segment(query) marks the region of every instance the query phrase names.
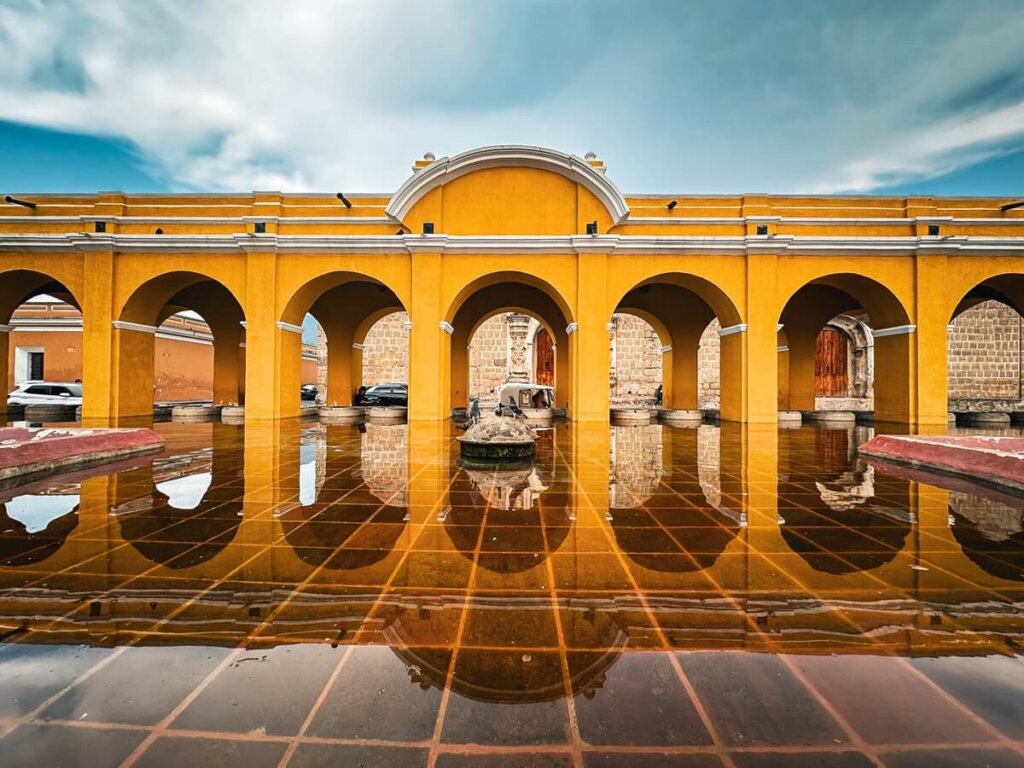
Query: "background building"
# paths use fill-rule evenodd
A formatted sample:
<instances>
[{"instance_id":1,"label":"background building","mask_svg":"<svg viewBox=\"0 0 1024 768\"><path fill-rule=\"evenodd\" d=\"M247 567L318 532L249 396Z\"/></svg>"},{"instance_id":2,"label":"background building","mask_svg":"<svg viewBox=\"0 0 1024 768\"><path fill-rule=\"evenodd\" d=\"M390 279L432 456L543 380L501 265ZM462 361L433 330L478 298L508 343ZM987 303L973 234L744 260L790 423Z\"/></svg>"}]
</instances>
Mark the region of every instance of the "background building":
<instances>
[{"instance_id":1,"label":"background building","mask_svg":"<svg viewBox=\"0 0 1024 768\"><path fill-rule=\"evenodd\" d=\"M27 380L73 381L82 379L82 315L76 308L65 302L43 295L27 301L15 310L10 323L12 327L9 355L7 392ZM173 315L163 322L155 335L154 396L156 402L191 401L210 401L213 395L213 356L212 335L207 324L199 315L190 312ZM302 348L302 383L315 383L317 379L317 349L311 345Z\"/></svg>"}]
</instances>

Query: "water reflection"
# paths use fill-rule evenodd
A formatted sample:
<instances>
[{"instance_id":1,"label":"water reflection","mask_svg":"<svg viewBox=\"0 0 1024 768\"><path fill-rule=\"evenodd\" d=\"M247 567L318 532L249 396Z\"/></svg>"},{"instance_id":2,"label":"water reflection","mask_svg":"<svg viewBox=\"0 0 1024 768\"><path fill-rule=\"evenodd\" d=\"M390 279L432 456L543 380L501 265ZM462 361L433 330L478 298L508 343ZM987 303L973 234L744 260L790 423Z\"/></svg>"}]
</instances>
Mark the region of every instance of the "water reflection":
<instances>
[{"instance_id":1,"label":"water reflection","mask_svg":"<svg viewBox=\"0 0 1024 768\"><path fill-rule=\"evenodd\" d=\"M0 492L0 566L25 566L45 560L62 546L67 538L78 527L79 488L76 483L69 486L49 488L39 493L24 493L16 489Z\"/></svg>"},{"instance_id":2,"label":"water reflection","mask_svg":"<svg viewBox=\"0 0 1024 768\"><path fill-rule=\"evenodd\" d=\"M120 473L115 479L111 512L118 522L123 539L148 560L175 570L186 569L211 560L224 550L235 537L242 522L243 504L238 495L244 473L244 454L234 429L225 425L216 424L212 426L212 443L204 446L179 445L174 455L154 461L152 465Z\"/></svg>"},{"instance_id":3,"label":"water reflection","mask_svg":"<svg viewBox=\"0 0 1024 768\"><path fill-rule=\"evenodd\" d=\"M351 430L319 426L304 430L298 452L298 503L287 504L276 512L286 540L298 558L309 565L334 570L347 570L367 567L381 561L392 551L403 532L407 519L405 490L406 462L397 460L405 455L406 425L382 426L371 425L358 433L358 460L352 455Z\"/></svg>"},{"instance_id":4,"label":"water reflection","mask_svg":"<svg viewBox=\"0 0 1024 768\"><path fill-rule=\"evenodd\" d=\"M147 734L160 722L160 739L206 731L215 740L278 746L294 738L297 757L316 746L336 764L426 762L429 742L440 766L455 752L501 759L524 748L554 764L578 752L586 766L613 753L629 764L634 750L783 765L794 754L854 756L864 743L880 761L954 737L966 764L983 764L971 745L1013 744L1024 684L1024 501L994 492L923 481L866 464L855 454L862 428L764 431L727 424L696 429L560 426L541 435L535 464L521 468L464 467L448 426L415 424L358 428L277 424L192 431L166 424L169 451L146 465L71 482L51 481L0 496L0 636L0 688L19 692L15 705L0 698L0 754L57 742L44 729ZM31 686L14 670L35 669ZM146 705L117 709L124 696ZM991 659L1010 662L992 673Z\"/></svg>"}]
</instances>

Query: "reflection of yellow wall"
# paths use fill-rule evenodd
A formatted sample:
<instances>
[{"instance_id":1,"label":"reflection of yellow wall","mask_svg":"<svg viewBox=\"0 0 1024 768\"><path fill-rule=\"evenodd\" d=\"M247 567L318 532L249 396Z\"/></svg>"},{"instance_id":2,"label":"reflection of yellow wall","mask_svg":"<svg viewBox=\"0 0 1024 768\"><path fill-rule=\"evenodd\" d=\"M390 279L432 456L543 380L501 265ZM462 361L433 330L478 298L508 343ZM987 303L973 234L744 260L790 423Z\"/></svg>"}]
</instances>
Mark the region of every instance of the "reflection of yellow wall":
<instances>
[{"instance_id":1,"label":"reflection of yellow wall","mask_svg":"<svg viewBox=\"0 0 1024 768\"><path fill-rule=\"evenodd\" d=\"M673 349L666 357L665 403L678 407L693 407L694 329L712 315L731 333L722 336L722 417L731 420L774 423L779 405L806 408L809 372L796 319L815 302L799 291L810 282L829 286L869 314L873 328L900 329L876 341L877 417L935 428L946 425L946 326L965 295L980 283L1024 271L1024 210L1001 212L999 199L731 196L678 198L669 210L670 197L623 197L604 175L603 165L543 149L488 148L426 164L393 196L352 196L349 209L333 195L39 195L36 210L0 204L0 325L25 297L47 290L68 295L84 312L85 417L95 424L140 415L148 408L153 336L134 326L113 328L113 320L151 326L173 301L209 310L236 304L246 326L228 312L218 328L217 399L246 401L247 419L297 416L300 354L295 326L315 304L321 324L333 327L336 351L357 341L369 316L403 307L410 315L410 419L441 420L461 401L466 356L452 346L494 306L472 308L475 293L497 283L511 283L504 306L523 306L541 296L558 311L535 309L559 336L559 400L577 421L605 422L610 398L601 373L608 370L607 323L622 301L657 320ZM358 381L356 353L332 354L331 401L345 402ZM778 323L795 295L788 357L780 362ZM353 282L372 282L388 293L383 303L343 288ZM679 290L652 289L642 303L633 289L658 282ZM94 233L96 219L106 221L106 234ZM939 237L926 234L934 223L942 227ZM434 225L434 236L421 234L427 221ZM593 221L598 235L585 234Z\"/></svg>"}]
</instances>

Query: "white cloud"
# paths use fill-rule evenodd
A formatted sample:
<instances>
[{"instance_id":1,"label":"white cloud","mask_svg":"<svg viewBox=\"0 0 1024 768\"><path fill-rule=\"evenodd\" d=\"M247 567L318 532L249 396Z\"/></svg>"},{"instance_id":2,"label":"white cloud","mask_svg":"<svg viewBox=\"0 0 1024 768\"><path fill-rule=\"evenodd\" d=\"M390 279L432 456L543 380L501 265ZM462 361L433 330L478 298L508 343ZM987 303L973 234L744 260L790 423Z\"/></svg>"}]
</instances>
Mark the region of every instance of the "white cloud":
<instances>
[{"instance_id":1,"label":"white cloud","mask_svg":"<svg viewBox=\"0 0 1024 768\"><path fill-rule=\"evenodd\" d=\"M626 191L854 191L933 175L976 162L1024 140L1024 79L1012 75L1024 71L1024 5L1010 2L790 4L786 14L753 15L743 3L653 3L623 8L616 3L488 2L275 2L253 0L29 3L0 2L0 119L130 140L150 171L185 189L393 191L423 151L445 154L486 143L540 143L580 153L593 148L609 161L611 175Z\"/></svg>"}]
</instances>

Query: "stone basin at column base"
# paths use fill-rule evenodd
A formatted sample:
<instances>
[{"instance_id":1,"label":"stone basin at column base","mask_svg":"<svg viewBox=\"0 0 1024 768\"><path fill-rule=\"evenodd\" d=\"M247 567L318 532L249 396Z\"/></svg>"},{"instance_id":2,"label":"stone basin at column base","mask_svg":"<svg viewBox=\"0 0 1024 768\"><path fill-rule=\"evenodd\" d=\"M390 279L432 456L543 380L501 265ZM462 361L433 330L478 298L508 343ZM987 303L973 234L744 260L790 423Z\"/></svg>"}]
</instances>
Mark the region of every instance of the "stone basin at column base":
<instances>
[{"instance_id":1,"label":"stone basin at column base","mask_svg":"<svg viewBox=\"0 0 1024 768\"><path fill-rule=\"evenodd\" d=\"M243 406L225 406L221 411L221 421L226 424L239 425L244 423L245 410Z\"/></svg>"},{"instance_id":2,"label":"stone basin at column base","mask_svg":"<svg viewBox=\"0 0 1024 768\"><path fill-rule=\"evenodd\" d=\"M651 424L652 420L652 411L644 408L613 408L610 412L610 420L612 425L623 426L638 426Z\"/></svg>"},{"instance_id":3,"label":"stone basin at column base","mask_svg":"<svg viewBox=\"0 0 1024 768\"><path fill-rule=\"evenodd\" d=\"M223 405L186 405L174 407L172 411L172 421L182 423L201 423L214 421L218 420L224 407Z\"/></svg>"},{"instance_id":4,"label":"stone basin at column base","mask_svg":"<svg viewBox=\"0 0 1024 768\"><path fill-rule=\"evenodd\" d=\"M64 405L56 403L54 404L39 404L29 405L25 407L24 416L25 420L31 422L70 422L75 421L76 415L76 406L72 405Z\"/></svg>"},{"instance_id":5,"label":"stone basin at column base","mask_svg":"<svg viewBox=\"0 0 1024 768\"><path fill-rule=\"evenodd\" d=\"M817 410L813 411L801 411L803 423L836 426L841 426L852 425L856 423L856 417L854 413L849 411L838 411Z\"/></svg>"},{"instance_id":6,"label":"stone basin at column base","mask_svg":"<svg viewBox=\"0 0 1024 768\"><path fill-rule=\"evenodd\" d=\"M701 425L703 421L703 413L699 410L675 409L659 410L657 415L658 421L665 425L683 427L695 427Z\"/></svg>"},{"instance_id":7,"label":"stone basin at column base","mask_svg":"<svg viewBox=\"0 0 1024 768\"><path fill-rule=\"evenodd\" d=\"M778 411L777 423L779 427L788 429L800 427L803 421L802 414L798 411Z\"/></svg>"},{"instance_id":8,"label":"stone basin at column base","mask_svg":"<svg viewBox=\"0 0 1024 768\"><path fill-rule=\"evenodd\" d=\"M321 423L327 425L341 425L362 423L366 417L366 413L364 408L360 406L324 406L319 409L319 418Z\"/></svg>"},{"instance_id":9,"label":"stone basin at column base","mask_svg":"<svg viewBox=\"0 0 1024 768\"><path fill-rule=\"evenodd\" d=\"M380 424L399 424L407 421L407 407L399 406L372 406L366 409L366 415L368 422Z\"/></svg>"}]
</instances>

